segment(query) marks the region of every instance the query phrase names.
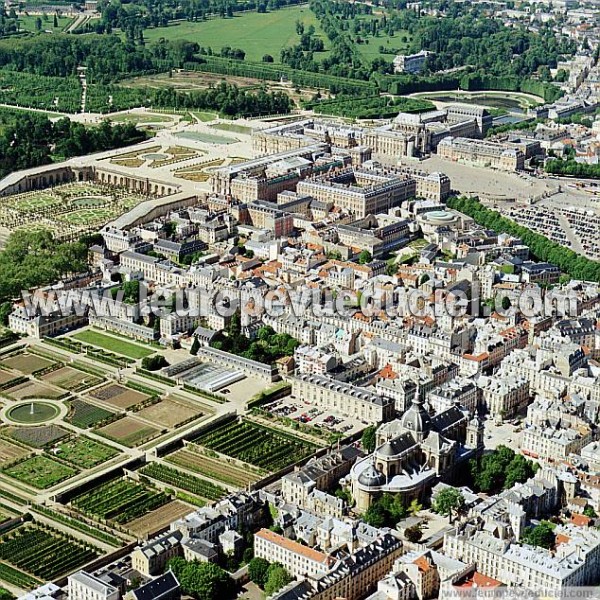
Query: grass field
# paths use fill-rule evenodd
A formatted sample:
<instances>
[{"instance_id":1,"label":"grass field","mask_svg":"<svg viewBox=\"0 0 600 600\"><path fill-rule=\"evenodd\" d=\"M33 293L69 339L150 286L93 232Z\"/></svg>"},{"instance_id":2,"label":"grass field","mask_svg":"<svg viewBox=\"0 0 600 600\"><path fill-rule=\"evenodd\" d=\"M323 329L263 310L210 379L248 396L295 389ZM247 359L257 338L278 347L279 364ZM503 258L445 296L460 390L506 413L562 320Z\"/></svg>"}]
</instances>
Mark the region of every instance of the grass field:
<instances>
[{"instance_id":1,"label":"grass field","mask_svg":"<svg viewBox=\"0 0 600 600\"><path fill-rule=\"evenodd\" d=\"M249 135L252 133L252 128L247 126L240 125L231 123L218 123L210 126L213 127L211 128L240 134Z\"/></svg>"},{"instance_id":2,"label":"grass field","mask_svg":"<svg viewBox=\"0 0 600 600\"><path fill-rule=\"evenodd\" d=\"M5 474L39 489L45 489L73 476L77 471L42 455L37 455L18 462L2 470Z\"/></svg>"},{"instance_id":3,"label":"grass field","mask_svg":"<svg viewBox=\"0 0 600 600\"><path fill-rule=\"evenodd\" d=\"M173 40L186 40L198 43L201 47L209 47L218 52L225 46L243 49L246 53L246 61L261 61L264 54L270 54L276 62L280 61L281 48L292 46L300 42L300 38L295 29L296 20L302 21L307 29L312 24L326 44L328 40L322 33L317 19L307 5L291 7L262 14L255 12L243 13L227 19L218 18L202 22L192 22L180 23L167 27L144 30L144 36L147 41L155 41L161 38Z\"/></svg>"},{"instance_id":4,"label":"grass field","mask_svg":"<svg viewBox=\"0 0 600 600\"><path fill-rule=\"evenodd\" d=\"M21 15L18 19L20 29L27 32L36 33L39 31L56 33L60 32L71 23L73 19L70 17L58 16L58 27L54 28L54 15L47 15L45 18L41 16L42 23L41 30L36 29L36 21L39 15Z\"/></svg>"},{"instance_id":5,"label":"grass field","mask_svg":"<svg viewBox=\"0 0 600 600\"><path fill-rule=\"evenodd\" d=\"M118 451L108 446L82 436L65 442L59 445L55 452L56 456L74 465L83 469L92 468L116 456Z\"/></svg>"},{"instance_id":6,"label":"grass field","mask_svg":"<svg viewBox=\"0 0 600 600\"><path fill-rule=\"evenodd\" d=\"M195 117L202 122L208 122L213 120L217 117L216 113L209 112L195 111L191 111L192 116Z\"/></svg>"},{"instance_id":7,"label":"grass field","mask_svg":"<svg viewBox=\"0 0 600 600\"><path fill-rule=\"evenodd\" d=\"M127 113L125 114L120 114L109 117L105 120L109 120L114 123L131 123L138 124L161 123L172 123L175 117L166 115L150 114L146 113L142 114L138 113Z\"/></svg>"},{"instance_id":8,"label":"grass field","mask_svg":"<svg viewBox=\"0 0 600 600\"><path fill-rule=\"evenodd\" d=\"M145 348L136 344L91 330L87 330L74 334L73 338L85 343L90 344L115 353L134 359L141 359L154 353L152 349Z\"/></svg>"}]
</instances>

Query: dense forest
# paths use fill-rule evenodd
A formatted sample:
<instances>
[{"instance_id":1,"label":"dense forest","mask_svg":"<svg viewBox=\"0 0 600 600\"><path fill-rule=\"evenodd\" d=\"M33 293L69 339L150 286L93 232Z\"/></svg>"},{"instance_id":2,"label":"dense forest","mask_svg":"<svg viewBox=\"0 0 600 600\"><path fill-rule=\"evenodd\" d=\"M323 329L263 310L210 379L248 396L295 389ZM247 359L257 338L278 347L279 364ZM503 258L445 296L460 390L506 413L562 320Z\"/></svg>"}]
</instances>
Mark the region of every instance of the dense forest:
<instances>
[{"instance_id":1,"label":"dense forest","mask_svg":"<svg viewBox=\"0 0 600 600\"><path fill-rule=\"evenodd\" d=\"M482 205L477 198L453 197L448 199L447 203L450 208L457 210L472 217L478 223L497 232L507 233L521 239L530 249L532 254L537 260L550 262L575 279L589 281L600 282L600 262L589 259L521 225Z\"/></svg>"},{"instance_id":2,"label":"dense forest","mask_svg":"<svg viewBox=\"0 0 600 600\"><path fill-rule=\"evenodd\" d=\"M72 122L68 119L61 119L53 123L46 116L14 111L8 114L3 111L3 130L0 136L0 178L16 170L29 168L50 163L55 159L62 159L120 147L143 141L146 137L145 133L137 130L133 124L115 125L105 122L96 127L86 127L79 123Z\"/></svg>"},{"instance_id":3,"label":"dense forest","mask_svg":"<svg viewBox=\"0 0 600 600\"><path fill-rule=\"evenodd\" d=\"M87 270L87 247L83 242L71 243L57 243L51 232L42 229L37 231L26 231L22 230L13 232L9 238L4 250L0 252L0 304L18 297L23 290L54 282L62 276Z\"/></svg>"}]
</instances>

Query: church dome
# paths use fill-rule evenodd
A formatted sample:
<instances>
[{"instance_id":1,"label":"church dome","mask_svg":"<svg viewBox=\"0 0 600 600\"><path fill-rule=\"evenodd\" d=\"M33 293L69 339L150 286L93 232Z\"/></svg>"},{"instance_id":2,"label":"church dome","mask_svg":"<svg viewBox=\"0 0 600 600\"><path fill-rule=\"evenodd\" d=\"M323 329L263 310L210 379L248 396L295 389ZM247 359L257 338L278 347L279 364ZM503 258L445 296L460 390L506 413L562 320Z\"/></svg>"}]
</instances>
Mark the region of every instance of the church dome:
<instances>
[{"instance_id":1,"label":"church dome","mask_svg":"<svg viewBox=\"0 0 600 600\"><path fill-rule=\"evenodd\" d=\"M358 482L362 485L369 487L375 487L380 486L385 484L386 480L384 475L375 469L374 465L370 464L358 477Z\"/></svg>"},{"instance_id":2,"label":"church dome","mask_svg":"<svg viewBox=\"0 0 600 600\"><path fill-rule=\"evenodd\" d=\"M411 432L418 433L424 433L429 431L431 423L430 417L422 402L419 398L415 398L411 406L401 418L401 424L403 428Z\"/></svg>"}]
</instances>

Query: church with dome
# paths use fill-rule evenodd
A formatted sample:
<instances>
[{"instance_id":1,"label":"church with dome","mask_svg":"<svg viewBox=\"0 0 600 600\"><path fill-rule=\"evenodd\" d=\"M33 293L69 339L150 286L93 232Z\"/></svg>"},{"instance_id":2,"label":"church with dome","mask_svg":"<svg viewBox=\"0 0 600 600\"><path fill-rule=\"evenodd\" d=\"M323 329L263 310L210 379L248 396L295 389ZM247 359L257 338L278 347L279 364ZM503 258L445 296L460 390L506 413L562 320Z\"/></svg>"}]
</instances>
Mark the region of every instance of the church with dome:
<instances>
[{"instance_id":1,"label":"church with dome","mask_svg":"<svg viewBox=\"0 0 600 600\"><path fill-rule=\"evenodd\" d=\"M376 449L372 454L356 462L346 479L359 512L365 511L375 499L386 493L402 496L405 506L414 498L422 499L438 481L450 481L460 467L483 450L484 440L484 424L479 417L470 418L469 413L457 404L431 417L420 398L416 398L401 418L381 425L376 432Z\"/></svg>"}]
</instances>

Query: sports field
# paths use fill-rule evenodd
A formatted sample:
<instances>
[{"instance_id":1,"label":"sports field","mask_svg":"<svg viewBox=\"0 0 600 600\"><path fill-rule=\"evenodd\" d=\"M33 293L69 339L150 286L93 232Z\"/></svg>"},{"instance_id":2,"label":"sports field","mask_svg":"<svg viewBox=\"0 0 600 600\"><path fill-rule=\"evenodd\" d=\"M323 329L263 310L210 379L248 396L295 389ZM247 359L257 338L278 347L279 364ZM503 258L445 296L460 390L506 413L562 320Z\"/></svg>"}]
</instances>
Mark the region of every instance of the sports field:
<instances>
[{"instance_id":1,"label":"sports field","mask_svg":"<svg viewBox=\"0 0 600 600\"><path fill-rule=\"evenodd\" d=\"M155 41L161 38L173 40L185 40L195 42L204 47L209 47L218 52L225 46L243 49L246 53L246 60L260 62L265 54L271 55L275 62L279 62L281 49L299 43L301 37L296 33L295 22L302 21L306 29L312 24L327 47L327 38L321 31L318 21L307 5L287 8L266 13L251 12L239 14L231 18L224 19L218 18L202 22L188 22L144 31L145 41Z\"/></svg>"},{"instance_id":2,"label":"sports field","mask_svg":"<svg viewBox=\"0 0 600 600\"><path fill-rule=\"evenodd\" d=\"M91 330L86 330L76 334L72 337L84 343L90 344L115 353L134 359L139 359L151 355L154 351L136 344Z\"/></svg>"}]
</instances>

